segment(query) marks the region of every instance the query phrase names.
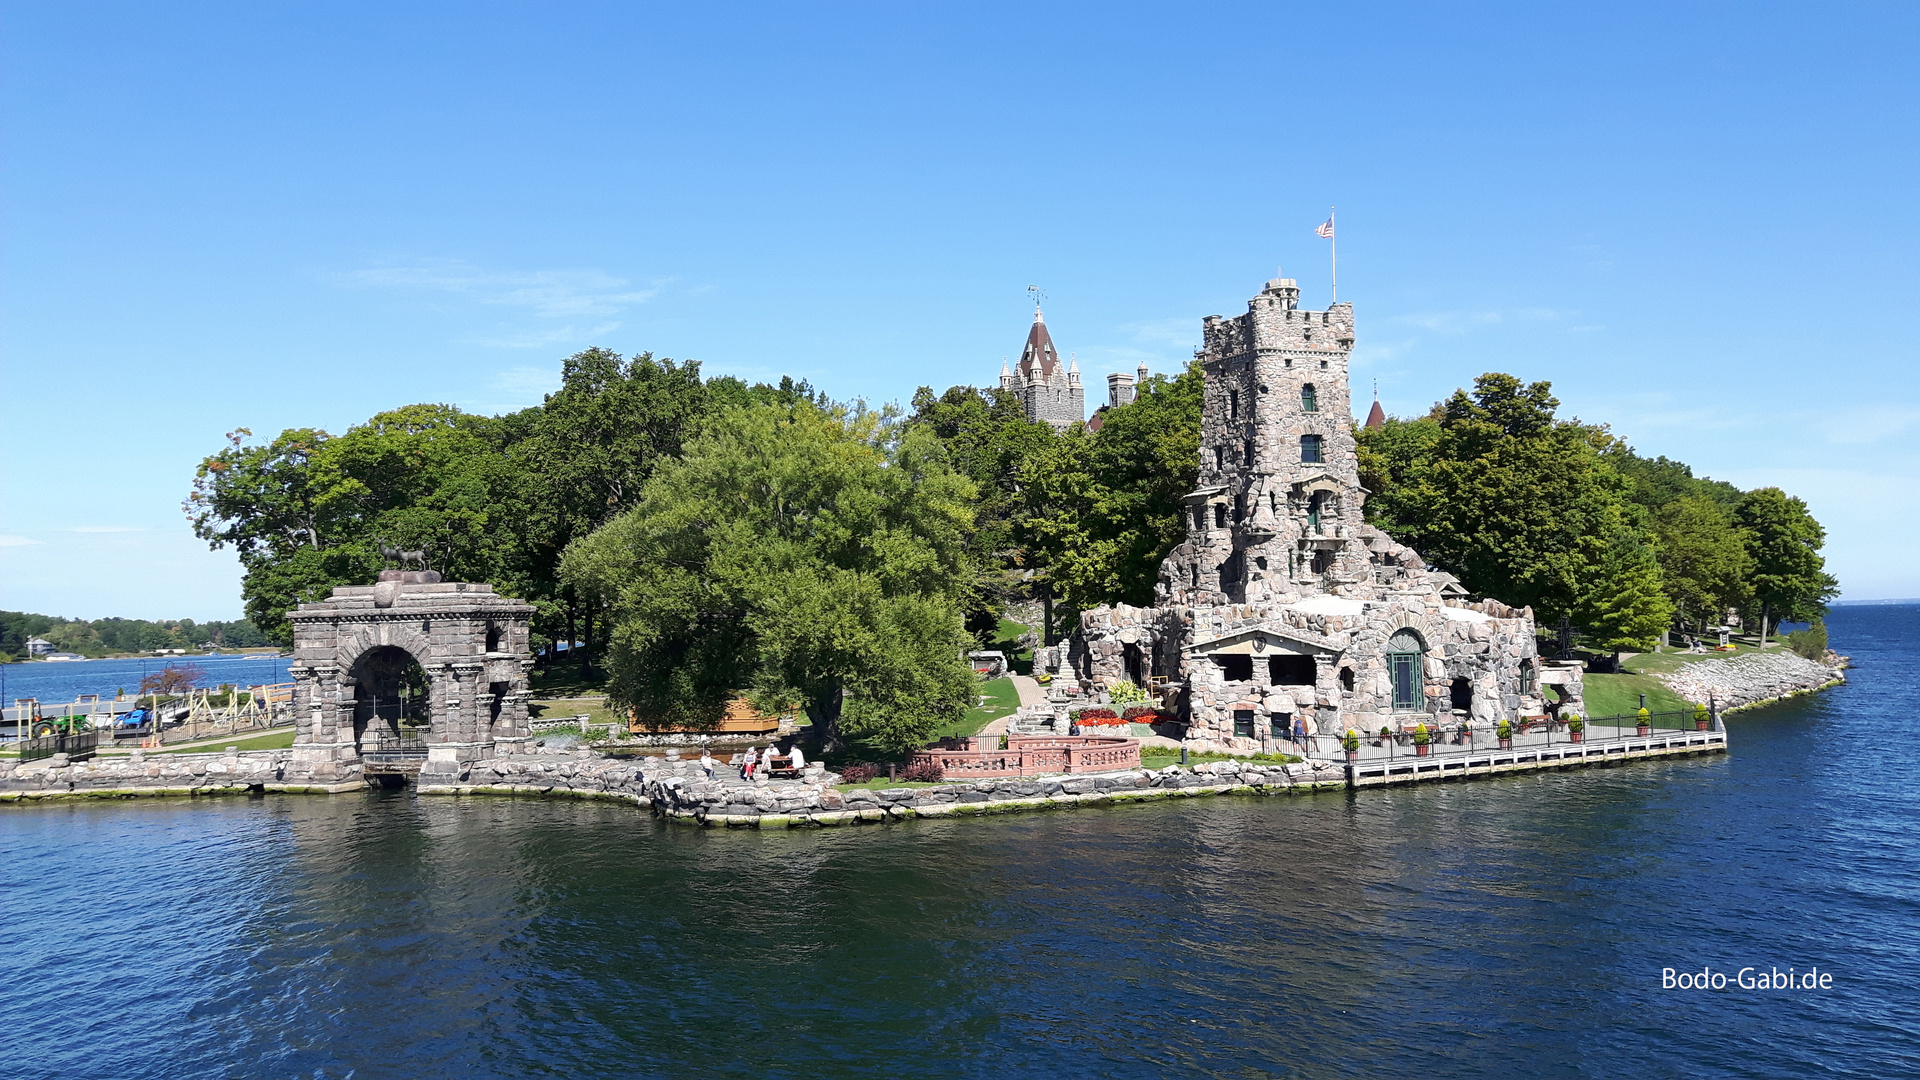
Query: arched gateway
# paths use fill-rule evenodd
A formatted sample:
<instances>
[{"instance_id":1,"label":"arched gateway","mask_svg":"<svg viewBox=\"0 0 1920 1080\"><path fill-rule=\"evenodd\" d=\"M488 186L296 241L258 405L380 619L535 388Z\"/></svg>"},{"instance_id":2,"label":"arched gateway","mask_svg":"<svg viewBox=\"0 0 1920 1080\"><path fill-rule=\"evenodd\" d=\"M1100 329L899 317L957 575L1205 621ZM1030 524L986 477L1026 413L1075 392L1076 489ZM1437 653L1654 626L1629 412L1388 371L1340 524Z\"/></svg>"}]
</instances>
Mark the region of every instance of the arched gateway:
<instances>
[{"instance_id":1,"label":"arched gateway","mask_svg":"<svg viewBox=\"0 0 1920 1080\"><path fill-rule=\"evenodd\" d=\"M294 632L297 732L293 753L296 766L305 763L316 780L350 780L379 739L399 734L400 724L427 721L421 779L453 782L473 763L529 739L527 672L531 666L529 627L532 605L495 594L489 584L441 582L438 572L385 570L376 585L338 587L326 601L302 605L289 616Z\"/></svg>"}]
</instances>

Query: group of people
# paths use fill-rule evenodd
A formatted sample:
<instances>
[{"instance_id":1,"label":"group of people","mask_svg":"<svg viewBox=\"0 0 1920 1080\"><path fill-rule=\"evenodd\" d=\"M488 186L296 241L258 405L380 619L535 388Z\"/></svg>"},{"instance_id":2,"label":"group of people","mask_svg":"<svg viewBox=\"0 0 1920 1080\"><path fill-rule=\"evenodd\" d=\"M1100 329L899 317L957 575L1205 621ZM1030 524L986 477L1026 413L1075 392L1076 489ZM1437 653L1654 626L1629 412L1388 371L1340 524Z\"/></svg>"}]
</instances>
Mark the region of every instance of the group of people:
<instances>
[{"instance_id":1,"label":"group of people","mask_svg":"<svg viewBox=\"0 0 1920 1080\"><path fill-rule=\"evenodd\" d=\"M797 742L790 742L782 753L777 745L771 744L764 748L751 747L739 761L741 779L750 780L755 778L756 773L772 769L777 758L786 758L786 763L783 767L797 771L805 769L806 765L804 754ZM703 748L699 764L708 780L714 780L718 763L709 750Z\"/></svg>"}]
</instances>

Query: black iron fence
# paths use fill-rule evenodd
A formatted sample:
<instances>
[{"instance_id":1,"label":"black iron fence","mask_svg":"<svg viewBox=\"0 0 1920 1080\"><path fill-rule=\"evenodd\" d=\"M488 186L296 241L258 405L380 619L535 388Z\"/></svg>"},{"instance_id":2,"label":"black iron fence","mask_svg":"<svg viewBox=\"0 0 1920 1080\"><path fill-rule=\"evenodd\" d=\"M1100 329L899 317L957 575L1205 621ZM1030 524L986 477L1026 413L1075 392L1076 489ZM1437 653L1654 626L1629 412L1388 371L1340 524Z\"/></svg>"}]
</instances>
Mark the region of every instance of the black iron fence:
<instances>
[{"instance_id":1,"label":"black iron fence","mask_svg":"<svg viewBox=\"0 0 1920 1080\"><path fill-rule=\"evenodd\" d=\"M98 731L89 730L75 733L54 733L25 740L20 746L20 760L24 762L49 758L56 754L65 753L72 759L89 758L96 753L99 735Z\"/></svg>"}]
</instances>

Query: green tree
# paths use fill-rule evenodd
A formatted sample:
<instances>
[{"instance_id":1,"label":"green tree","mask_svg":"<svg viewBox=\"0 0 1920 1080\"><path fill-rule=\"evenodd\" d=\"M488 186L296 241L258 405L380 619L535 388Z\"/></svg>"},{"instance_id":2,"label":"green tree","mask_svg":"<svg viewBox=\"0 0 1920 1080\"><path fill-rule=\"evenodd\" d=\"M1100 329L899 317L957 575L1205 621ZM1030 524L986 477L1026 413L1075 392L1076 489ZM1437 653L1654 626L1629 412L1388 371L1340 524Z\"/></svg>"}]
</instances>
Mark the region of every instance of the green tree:
<instances>
[{"instance_id":1,"label":"green tree","mask_svg":"<svg viewBox=\"0 0 1920 1080\"><path fill-rule=\"evenodd\" d=\"M1383 488L1368 498L1367 517L1457 577L1469 591L1536 608L1545 617L1574 613L1582 606L1612 536L1634 523L1625 503L1626 483L1601 457L1614 440L1602 429L1554 418L1558 404L1547 382L1524 383L1510 375L1490 373L1477 378L1473 392L1457 391L1427 419L1359 433L1368 469Z\"/></svg>"},{"instance_id":2,"label":"green tree","mask_svg":"<svg viewBox=\"0 0 1920 1080\"><path fill-rule=\"evenodd\" d=\"M1680 617L1699 631L1724 619L1728 611L1744 606L1748 599L1749 578L1754 564L1746 546L1744 534L1735 526L1732 513L1718 501L1695 495L1683 495L1668 502L1654 513L1653 522L1659 550L1658 556L1666 591Z\"/></svg>"},{"instance_id":3,"label":"green tree","mask_svg":"<svg viewBox=\"0 0 1920 1080\"><path fill-rule=\"evenodd\" d=\"M885 415L802 402L726 410L687 446L684 458L661 465L633 508L568 549L561 567L564 582L608 600L612 617L610 695L641 717L664 723L712 722L734 691L751 690L762 704L800 702L830 751L854 737L890 751L913 745L963 709L973 689L960 610L970 576L967 551L976 487L951 468L942 445L924 426L892 424Z\"/></svg>"},{"instance_id":4,"label":"green tree","mask_svg":"<svg viewBox=\"0 0 1920 1080\"><path fill-rule=\"evenodd\" d=\"M942 442L953 468L973 481L979 494L968 552L980 575L967 606L967 626L981 645L992 642L1005 604L1025 593L1024 573L1036 563L1020 527L1023 506L1020 479L1021 464L1048 453L1060 437L1049 424L1028 420L1017 396L995 389L984 391L959 385L936 397L928 387L918 389L907 424L923 427Z\"/></svg>"},{"instance_id":5,"label":"green tree","mask_svg":"<svg viewBox=\"0 0 1920 1080\"><path fill-rule=\"evenodd\" d=\"M1622 650L1645 651L1653 649L1672 622L1673 606L1664 591L1660 566L1654 548L1637 529L1623 525L1612 532L1575 615L1584 626L1589 646L1617 655Z\"/></svg>"},{"instance_id":6,"label":"green tree","mask_svg":"<svg viewBox=\"0 0 1920 1080\"><path fill-rule=\"evenodd\" d=\"M1825 572L1823 559L1824 531L1801 499L1787 495L1778 488L1768 487L1748 492L1733 515L1737 525L1744 531L1747 549L1754 563L1751 579L1752 602L1757 608L1763 642L1773 621L1810 621L1827 614L1827 602L1839 594L1837 579Z\"/></svg>"},{"instance_id":7,"label":"green tree","mask_svg":"<svg viewBox=\"0 0 1920 1080\"><path fill-rule=\"evenodd\" d=\"M1154 376L1141 385L1133 402L1108 411L1097 434L1078 426L1021 463L1018 477L1023 503L1021 528L1048 590L1074 610L1116 601L1141 606L1152 603L1160 562L1186 536L1182 516L1185 496L1197 484L1203 376L1196 363L1177 377Z\"/></svg>"},{"instance_id":8,"label":"green tree","mask_svg":"<svg viewBox=\"0 0 1920 1080\"><path fill-rule=\"evenodd\" d=\"M510 455L525 483L515 500L515 527L520 539L516 569L522 592L536 603L538 628L547 639L586 643L578 654L587 675L602 601L559 580L561 554L573 540L587 535L635 505L648 478L661 463L678 457L686 441L710 411L709 394L696 362L678 363L643 353L627 359L612 350L594 348L570 356L562 364L562 386L527 416L525 437L514 444ZM751 400L755 390L729 379L719 393L740 400Z\"/></svg>"}]
</instances>

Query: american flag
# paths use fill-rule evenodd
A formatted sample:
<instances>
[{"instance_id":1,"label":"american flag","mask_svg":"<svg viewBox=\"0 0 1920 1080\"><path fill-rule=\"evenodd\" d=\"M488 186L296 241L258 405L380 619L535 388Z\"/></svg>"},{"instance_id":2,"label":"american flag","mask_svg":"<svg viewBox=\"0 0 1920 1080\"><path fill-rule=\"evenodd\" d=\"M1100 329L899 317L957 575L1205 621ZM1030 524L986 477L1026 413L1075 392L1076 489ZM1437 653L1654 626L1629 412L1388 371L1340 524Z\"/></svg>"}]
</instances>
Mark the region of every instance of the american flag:
<instances>
[{"instance_id":1,"label":"american flag","mask_svg":"<svg viewBox=\"0 0 1920 1080\"><path fill-rule=\"evenodd\" d=\"M1318 236L1330 239L1334 237L1334 220L1330 217L1328 221L1322 224L1315 229Z\"/></svg>"}]
</instances>

